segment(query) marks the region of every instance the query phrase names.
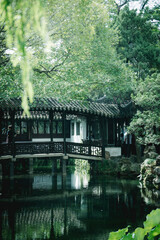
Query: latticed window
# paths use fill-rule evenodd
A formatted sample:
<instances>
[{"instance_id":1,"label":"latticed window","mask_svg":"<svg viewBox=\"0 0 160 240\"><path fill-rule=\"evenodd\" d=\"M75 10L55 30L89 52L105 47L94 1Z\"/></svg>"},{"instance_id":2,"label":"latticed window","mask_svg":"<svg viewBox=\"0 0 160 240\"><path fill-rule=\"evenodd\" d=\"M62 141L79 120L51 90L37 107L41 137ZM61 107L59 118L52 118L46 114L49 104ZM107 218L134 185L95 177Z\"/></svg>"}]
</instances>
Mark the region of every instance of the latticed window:
<instances>
[{"instance_id":1,"label":"latticed window","mask_svg":"<svg viewBox=\"0 0 160 240\"><path fill-rule=\"evenodd\" d=\"M80 135L80 122L77 122L76 125L76 135Z\"/></svg>"},{"instance_id":2,"label":"latticed window","mask_svg":"<svg viewBox=\"0 0 160 240\"><path fill-rule=\"evenodd\" d=\"M43 134L44 132L44 122L43 121L39 121L38 124L38 132L39 134Z\"/></svg>"},{"instance_id":3,"label":"latticed window","mask_svg":"<svg viewBox=\"0 0 160 240\"><path fill-rule=\"evenodd\" d=\"M53 121L53 134L56 134L56 121Z\"/></svg>"},{"instance_id":4,"label":"latticed window","mask_svg":"<svg viewBox=\"0 0 160 240\"><path fill-rule=\"evenodd\" d=\"M53 134L62 134L63 132L63 126L62 121L53 121Z\"/></svg>"},{"instance_id":5,"label":"latticed window","mask_svg":"<svg viewBox=\"0 0 160 240\"><path fill-rule=\"evenodd\" d=\"M33 134L50 134L50 125L49 121L37 120L35 121L33 121L32 130Z\"/></svg>"},{"instance_id":6,"label":"latticed window","mask_svg":"<svg viewBox=\"0 0 160 240\"><path fill-rule=\"evenodd\" d=\"M73 137L74 135L74 122L72 122L71 127L71 133Z\"/></svg>"},{"instance_id":7,"label":"latticed window","mask_svg":"<svg viewBox=\"0 0 160 240\"><path fill-rule=\"evenodd\" d=\"M50 133L50 124L48 120L46 123L45 121L45 133L48 134Z\"/></svg>"},{"instance_id":8,"label":"latticed window","mask_svg":"<svg viewBox=\"0 0 160 240\"><path fill-rule=\"evenodd\" d=\"M38 133L37 126L37 121L34 121L33 123L32 130L34 134L37 134Z\"/></svg>"},{"instance_id":9,"label":"latticed window","mask_svg":"<svg viewBox=\"0 0 160 240\"><path fill-rule=\"evenodd\" d=\"M57 122L57 132L58 134L62 134L63 130L62 132L63 129L62 128L62 122Z\"/></svg>"}]
</instances>

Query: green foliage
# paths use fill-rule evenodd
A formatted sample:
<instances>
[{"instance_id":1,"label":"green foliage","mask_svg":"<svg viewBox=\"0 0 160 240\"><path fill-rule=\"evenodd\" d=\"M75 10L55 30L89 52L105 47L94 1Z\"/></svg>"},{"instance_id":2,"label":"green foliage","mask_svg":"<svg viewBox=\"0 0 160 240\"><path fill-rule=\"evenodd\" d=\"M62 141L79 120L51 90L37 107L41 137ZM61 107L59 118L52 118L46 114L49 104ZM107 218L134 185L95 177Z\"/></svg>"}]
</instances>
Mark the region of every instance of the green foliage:
<instances>
[{"instance_id":1,"label":"green foliage","mask_svg":"<svg viewBox=\"0 0 160 240\"><path fill-rule=\"evenodd\" d=\"M75 172L81 173L83 175L84 174L88 174L90 170L90 166L88 162L89 161L79 159L75 159Z\"/></svg>"},{"instance_id":2,"label":"green foliage","mask_svg":"<svg viewBox=\"0 0 160 240\"><path fill-rule=\"evenodd\" d=\"M115 239L119 240L123 238L122 237L126 234L127 231L128 233L128 227L126 227L126 228L118 230L117 232L111 232L109 238L109 240L117 240Z\"/></svg>"},{"instance_id":3,"label":"green foliage","mask_svg":"<svg viewBox=\"0 0 160 240\"><path fill-rule=\"evenodd\" d=\"M144 82L144 80L140 80L136 82L135 83L135 87L133 99L135 103L139 109L131 122L129 130L136 135L138 142L145 145L154 144L159 144L160 142L160 134L159 130L160 124L160 114L159 110L160 108L160 104L159 100L160 94L159 90L160 88L160 74L157 75L155 74L150 77L147 77Z\"/></svg>"},{"instance_id":4,"label":"green foliage","mask_svg":"<svg viewBox=\"0 0 160 240\"><path fill-rule=\"evenodd\" d=\"M111 8L114 8L112 0L106 2L101 0L91 1L74 0L44 1L40 0L32 1L9 1L3 0L1 4L3 12L3 18L5 25L7 47L12 50L11 59L13 65L19 67L17 73L13 74L13 78L17 83L17 75L22 72L23 85L19 92L12 90L6 86L5 94L12 96L23 95L23 107L28 111L27 102L27 96L33 101L33 88L35 95L46 96L83 99L86 98L96 98L105 94L112 100L114 94L116 99L120 96L119 92L121 92L121 96L129 96L131 90L130 81L130 71L120 59L117 55L116 48L118 41L117 30L112 25L112 20L110 17ZM45 17L47 15L49 19L47 24L48 34L46 30ZM21 80L18 76L18 86L21 86ZM21 92L24 87L24 93ZM2 78L3 82L7 81ZM1 92L3 93L5 86Z\"/></svg>"},{"instance_id":5,"label":"green foliage","mask_svg":"<svg viewBox=\"0 0 160 240\"><path fill-rule=\"evenodd\" d=\"M138 78L145 78L149 74L160 70L160 61L159 54L160 56L159 33L158 25L153 23L154 9L151 13L148 9L148 11L137 13L137 10L130 10L127 6L121 10L119 17L118 15L117 24L120 38L119 43L117 50L118 52L126 62L126 63L130 65L136 74Z\"/></svg>"},{"instance_id":6,"label":"green foliage","mask_svg":"<svg viewBox=\"0 0 160 240\"><path fill-rule=\"evenodd\" d=\"M10 1L6 0L2 0L0 3L0 22L4 24L4 28L6 35L6 44L10 51L12 50L11 63L12 61L13 66L19 66L21 70L22 81L24 90L23 97L22 105L26 113L28 113L28 97L31 103L33 100L33 90L31 81L32 69L31 59L32 55L31 51L27 43L31 33L34 31L40 35L46 43L46 35L47 37L46 31L44 14L43 9L43 4L42 6L43 1L37 0L33 1L29 0L21 0L15 1L17 0Z\"/></svg>"},{"instance_id":7,"label":"green foliage","mask_svg":"<svg viewBox=\"0 0 160 240\"><path fill-rule=\"evenodd\" d=\"M147 215L146 220L144 223L144 228L139 228L141 227L136 228L134 232L130 233L128 233L128 227L117 231L118 232L111 232L109 236L109 240L113 240L111 239L118 240L128 240L130 239L141 240L145 239L154 240L156 236L160 236L160 209L156 209L156 210L151 211L151 213Z\"/></svg>"}]
</instances>

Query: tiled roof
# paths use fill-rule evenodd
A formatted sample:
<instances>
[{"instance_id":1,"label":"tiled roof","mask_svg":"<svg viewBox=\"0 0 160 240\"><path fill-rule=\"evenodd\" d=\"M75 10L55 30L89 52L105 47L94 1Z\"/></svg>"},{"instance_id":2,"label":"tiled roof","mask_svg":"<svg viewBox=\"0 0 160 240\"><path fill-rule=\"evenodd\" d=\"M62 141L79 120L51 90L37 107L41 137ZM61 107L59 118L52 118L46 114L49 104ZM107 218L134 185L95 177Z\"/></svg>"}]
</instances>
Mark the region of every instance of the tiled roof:
<instances>
[{"instance_id":1,"label":"tiled roof","mask_svg":"<svg viewBox=\"0 0 160 240\"><path fill-rule=\"evenodd\" d=\"M35 98L33 103L28 105L30 105L30 110L51 110L51 109L55 111L65 111L68 113L70 112L85 113L104 116L109 118L118 117L122 116L124 111L125 107L121 107L116 104L99 103L91 101L64 101L66 100L60 101L59 100L49 97L46 97L42 98ZM22 110L21 103L21 99L19 98L9 98L7 99L0 99L0 109L4 111L5 110Z\"/></svg>"}]
</instances>

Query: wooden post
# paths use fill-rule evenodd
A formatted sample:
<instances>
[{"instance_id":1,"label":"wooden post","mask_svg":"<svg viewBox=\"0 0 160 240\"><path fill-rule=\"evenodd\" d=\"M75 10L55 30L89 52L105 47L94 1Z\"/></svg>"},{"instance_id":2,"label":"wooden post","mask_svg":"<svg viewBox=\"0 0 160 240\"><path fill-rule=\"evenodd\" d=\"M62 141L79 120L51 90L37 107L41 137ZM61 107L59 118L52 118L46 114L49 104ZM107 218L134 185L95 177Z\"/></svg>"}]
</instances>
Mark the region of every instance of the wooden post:
<instances>
[{"instance_id":1,"label":"wooden post","mask_svg":"<svg viewBox=\"0 0 160 240\"><path fill-rule=\"evenodd\" d=\"M117 120L118 126L118 146L120 146L120 120L121 119Z\"/></svg>"},{"instance_id":2,"label":"wooden post","mask_svg":"<svg viewBox=\"0 0 160 240\"><path fill-rule=\"evenodd\" d=\"M57 172L57 159L53 158L52 163L52 176L56 174Z\"/></svg>"},{"instance_id":3,"label":"wooden post","mask_svg":"<svg viewBox=\"0 0 160 240\"><path fill-rule=\"evenodd\" d=\"M105 143L107 147L108 143L108 119L105 119L105 130L106 128L105 133L106 135L105 140L106 142Z\"/></svg>"},{"instance_id":4,"label":"wooden post","mask_svg":"<svg viewBox=\"0 0 160 240\"><path fill-rule=\"evenodd\" d=\"M2 170L2 162L0 165L0 179L2 179L2 173L3 175Z\"/></svg>"},{"instance_id":5,"label":"wooden post","mask_svg":"<svg viewBox=\"0 0 160 240\"><path fill-rule=\"evenodd\" d=\"M115 124L114 128L115 126L115 146L117 146L117 119L114 120L114 126Z\"/></svg>"},{"instance_id":6,"label":"wooden post","mask_svg":"<svg viewBox=\"0 0 160 240\"><path fill-rule=\"evenodd\" d=\"M4 214L2 219L2 216L3 212L3 208L4 207L0 206L0 239L4 239L2 237L2 221L4 218ZM4 236L4 235L3 234L3 236Z\"/></svg>"},{"instance_id":7,"label":"wooden post","mask_svg":"<svg viewBox=\"0 0 160 240\"><path fill-rule=\"evenodd\" d=\"M29 158L29 173L30 175L33 174L33 158Z\"/></svg>"},{"instance_id":8,"label":"wooden post","mask_svg":"<svg viewBox=\"0 0 160 240\"><path fill-rule=\"evenodd\" d=\"M50 110L49 114L50 126L50 134L51 142L53 142L53 110Z\"/></svg>"},{"instance_id":9,"label":"wooden post","mask_svg":"<svg viewBox=\"0 0 160 240\"><path fill-rule=\"evenodd\" d=\"M100 127L101 134L102 144L102 157L105 158L105 137L104 133L105 135L105 130L104 117L99 117Z\"/></svg>"},{"instance_id":10,"label":"wooden post","mask_svg":"<svg viewBox=\"0 0 160 240\"><path fill-rule=\"evenodd\" d=\"M28 140L31 141L32 139L32 126L31 121L30 119L27 123L28 133Z\"/></svg>"},{"instance_id":11,"label":"wooden post","mask_svg":"<svg viewBox=\"0 0 160 240\"><path fill-rule=\"evenodd\" d=\"M13 179L14 177L14 162L11 160L9 164L9 168L10 172L9 171L10 176L9 174L10 179Z\"/></svg>"},{"instance_id":12,"label":"wooden post","mask_svg":"<svg viewBox=\"0 0 160 240\"><path fill-rule=\"evenodd\" d=\"M88 135L89 139L89 156L91 156L91 119L89 115L88 120L88 131L89 137Z\"/></svg>"},{"instance_id":13,"label":"wooden post","mask_svg":"<svg viewBox=\"0 0 160 240\"><path fill-rule=\"evenodd\" d=\"M113 119L113 143L115 147L116 142L115 135L116 130L115 129L115 119Z\"/></svg>"},{"instance_id":14,"label":"wooden post","mask_svg":"<svg viewBox=\"0 0 160 240\"><path fill-rule=\"evenodd\" d=\"M64 146L64 153L66 156L66 112L63 112L63 132Z\"/></svg>"},{"instance_id":15,"label":"wooden post","mask_svg":"<svg viewBox=\"0 0 160 240\"><path fill-rule=\"evenodd\" d=\"M2 122L3 116L3 112L4 111L0 110L0 143L2 143Z\"/></svg>"},{"instance_id":16,"label":"wooden post","mask_svg":"<svg viewBox=\"0 0 160 240\"><path fill-rule=\"evenodd\" d=\"M11 144L11 153L13 156L14 158L16 154L15 150L16 152L15 143L15 136L14 138L15 130L15 111L10 111L11 122L13 134L13 142Z\"/></svg>"},{"instance_id":17,"label":"wooden post","mask_svg":"<svg viewBox=\"0 0 160 240\"><path fill-rule=\"evenodd\" d=\"M62 189L65 190L66 186L66 159L64 158L62 158Z\"/></svg>"},{"instance_id":18,"label":"wooden post","mask_svg":"<svg viewBox=\"0 0 160 240\"><path fill-rule=\"evenodd\" d=\"M66 175L66 159L64 158L62 158L62 175Z\"/></svg>"}]
</instances>

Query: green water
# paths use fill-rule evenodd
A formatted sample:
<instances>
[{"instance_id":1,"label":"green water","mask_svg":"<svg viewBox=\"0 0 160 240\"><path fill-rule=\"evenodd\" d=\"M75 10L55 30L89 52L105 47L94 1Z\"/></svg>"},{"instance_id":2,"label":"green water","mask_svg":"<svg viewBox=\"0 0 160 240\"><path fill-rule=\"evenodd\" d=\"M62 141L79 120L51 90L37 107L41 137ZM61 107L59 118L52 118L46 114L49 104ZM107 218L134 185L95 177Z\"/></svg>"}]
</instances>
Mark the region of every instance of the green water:
<instances>
[{"instance_id":1,"label":"green water","mask_svg":"<svg viewBox=\"0 0 160 240\"><path fill-rule=\"evenodd\" d=\"M109 232L130 225L134 228L141 225L146 216L151 210L157 208L153 205L147 204L140 190L138 181L94 176L91 177L86 174L73 173L75 174L69 174L65 177L60 174L53 176L49 174L38 174L31 176L20 176L12 180L5 180L1 181L0 188L0 239L8 240L12 239L21 240L63 239L100 240L107 239Z\"/></svg>"}]
</instances>

